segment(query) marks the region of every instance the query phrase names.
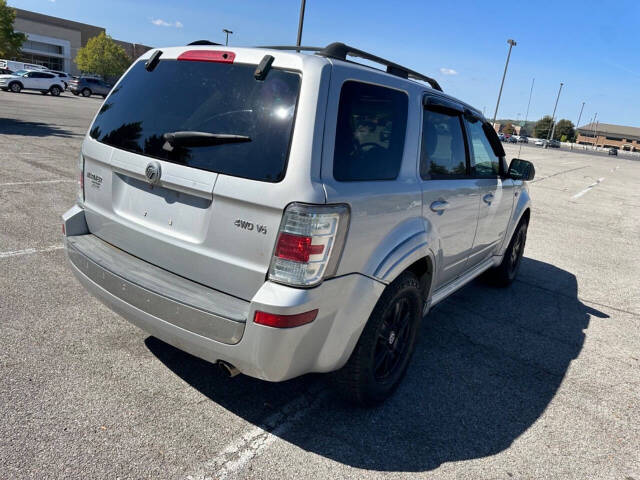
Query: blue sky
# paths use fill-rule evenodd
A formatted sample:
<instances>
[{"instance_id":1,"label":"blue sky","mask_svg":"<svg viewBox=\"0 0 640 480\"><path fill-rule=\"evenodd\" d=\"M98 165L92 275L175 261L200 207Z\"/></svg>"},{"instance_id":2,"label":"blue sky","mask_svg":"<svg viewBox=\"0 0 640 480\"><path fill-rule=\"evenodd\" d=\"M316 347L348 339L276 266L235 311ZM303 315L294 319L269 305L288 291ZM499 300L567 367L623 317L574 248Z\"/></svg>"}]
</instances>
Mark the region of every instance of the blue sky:
<instances>
[{"instance_id":1,"label":"blue sky","mask_svg":"<svg viewBox=\"0 0 640 480\"><path fill-rule=\"evenodd\" d=\"M558 107L558 116L576 122L582 101L586 102L581 124L588 122L597 111L600 122L640 126L640 0L608 2L592 0L538 1L532 7L525 2L450 1L408 0L400 2L369 0L307 0L303 44L320 46L335 41L342 41L372 52L437 78L445 91L485 111L488 118L492 117L508 48L506 38L513 38L519 43L513 50L498 117L524 119L532 77L535 81L529 120L551 113L560 81L565 83ZM12 6L104 27L113 38L156 46L179 45L197 39L224 41L223 27L234 30L229 43L234 45L295 44L300 0L196 0L190 1L142 0L131 2L112 0L93 2L73 0L8 0Z\"/></svg>"}]
</instances>

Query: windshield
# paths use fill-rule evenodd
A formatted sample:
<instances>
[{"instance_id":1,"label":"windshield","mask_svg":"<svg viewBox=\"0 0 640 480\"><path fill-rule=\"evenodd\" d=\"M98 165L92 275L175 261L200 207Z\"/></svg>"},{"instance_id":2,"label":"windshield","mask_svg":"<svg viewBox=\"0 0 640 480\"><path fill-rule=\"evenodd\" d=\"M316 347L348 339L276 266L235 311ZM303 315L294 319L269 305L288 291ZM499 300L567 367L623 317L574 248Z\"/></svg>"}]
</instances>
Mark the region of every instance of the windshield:
<instances>
[{"instance_id":1,"label":"windshield","mask_svg":"<svg viewBox=\"0 0 640 480\"><path fill-rule=\"evenodd\" d=\"M90 136L105 144L151 157L200 169L251 179L274 182L281 180L285 172L300 81L300 74L273 68L262 82L254 79L255 65L231 64L169 60L162 60L152 72L145 70L143 60L136 64L112 93L100 110L90 131ZM249 137L248 142L210 145L184 145L174 148L166 142L163 136L175 132L198 132Z\"/></svg>"}]
</instances>

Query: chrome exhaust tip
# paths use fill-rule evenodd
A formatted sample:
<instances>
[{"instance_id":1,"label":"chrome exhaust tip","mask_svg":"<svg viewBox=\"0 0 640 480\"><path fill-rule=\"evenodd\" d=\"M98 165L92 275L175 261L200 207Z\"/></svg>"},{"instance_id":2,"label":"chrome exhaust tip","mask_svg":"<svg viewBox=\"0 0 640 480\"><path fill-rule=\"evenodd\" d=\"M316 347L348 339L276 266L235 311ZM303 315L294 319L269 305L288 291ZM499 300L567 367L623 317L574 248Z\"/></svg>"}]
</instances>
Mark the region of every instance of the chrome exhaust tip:
<instances>
[{"instance_id":1,"label":"chrome exhaust tip","mask_svg":"<svg viewBox=\"0 0 640 480\"><path fill-rule=\"evenodd\" d=\"M220 360L217 363L217 364L225 375L230 378L237 376L240 372L237 368L227 362Z\"/></svg>"}]
</instances>

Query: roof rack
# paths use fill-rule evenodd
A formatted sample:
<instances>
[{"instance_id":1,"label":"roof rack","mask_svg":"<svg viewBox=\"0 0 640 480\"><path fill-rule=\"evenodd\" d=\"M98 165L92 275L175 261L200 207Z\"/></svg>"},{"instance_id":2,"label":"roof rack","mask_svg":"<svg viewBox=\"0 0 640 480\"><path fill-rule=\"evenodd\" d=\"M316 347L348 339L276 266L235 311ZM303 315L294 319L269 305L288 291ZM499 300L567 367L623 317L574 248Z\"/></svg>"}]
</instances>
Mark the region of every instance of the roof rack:
<instances>
[{"instance_id":1,"label":"roof rack","mask_svg":"<svg viewBox=\"0 0 640 480\"><path fill-rule=\"evenodd\" d=\"M432 88L439 91L443 91L438 82L434 79L396 63L355 48L339 42L334 42L323 48L319 47L291 46L268 46L260 48L266 48L280 50L312 51L321 56L342 60L346 60L347 56L362 58L386 66L386 72L399 77L427 82Z\"/></svg>"},{"instance_id":2,"label":"roof rack","mask_svg":"<svg viewBox=\"0 0 640 480\"><path fill-rule=\"evenodd\" d=\"M208 45L222 46L222 44L214 42L207 40L197 40L188 44L188 46Z\"/></svg>"}]
</instances>

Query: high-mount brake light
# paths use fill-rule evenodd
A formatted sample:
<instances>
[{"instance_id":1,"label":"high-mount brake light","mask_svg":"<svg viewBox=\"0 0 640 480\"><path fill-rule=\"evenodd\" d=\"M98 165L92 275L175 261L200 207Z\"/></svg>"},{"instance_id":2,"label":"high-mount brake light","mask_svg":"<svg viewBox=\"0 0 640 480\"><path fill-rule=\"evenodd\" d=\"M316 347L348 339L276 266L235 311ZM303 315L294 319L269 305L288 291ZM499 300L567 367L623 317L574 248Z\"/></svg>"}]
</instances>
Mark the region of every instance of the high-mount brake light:
<instances>
[{"instance_id":1,"label":"high-mount brake light","mask_svg":"<svg viewBox=\"0 0 640 480\"><path fill-rule=\"evenodd\" d=\"M324 279L335 275L345 242L349 221L349 208L345 205L311 205L292 203L285 209L269 271L269 280L293 286L309 287L317 285Z\"/></svg>"},{"instance_id":2,"label":"high-mount brake light","mask_svg":"<svg viewBox=\"0 0 640 480\"><path fill-rule=\"evenodd\" d=\"M229 63L233 63L235 57L235 53L229 51L207 50L189 50L182 53L178 56L177 60L182 61L195 61L206 62Z\"/></svg>"}]
</instances>

